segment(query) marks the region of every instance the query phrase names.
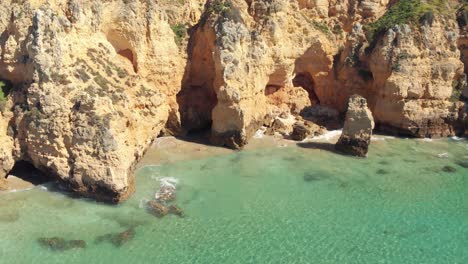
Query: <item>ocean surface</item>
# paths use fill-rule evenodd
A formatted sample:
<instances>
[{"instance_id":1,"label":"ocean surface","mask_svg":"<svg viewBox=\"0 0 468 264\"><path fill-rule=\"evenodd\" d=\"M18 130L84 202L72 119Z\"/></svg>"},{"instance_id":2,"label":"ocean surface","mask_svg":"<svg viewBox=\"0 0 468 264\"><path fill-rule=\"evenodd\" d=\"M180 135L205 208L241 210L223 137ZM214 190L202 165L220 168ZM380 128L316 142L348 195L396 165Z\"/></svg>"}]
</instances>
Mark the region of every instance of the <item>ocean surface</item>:
<instances>
[{"instance_id":1,"label":"ocean surface","mask_svg":"<svg viewBox=\"0 0 468 264\"><path fill-rule=\"evenodd\" d=\"M119 206L111 206L84 199L71 198L69 194L57 191L51 184L24 191L0 195L0 263L114 263L390 263L468 263L468 168L468 141L459 139L429 140L401 139L378 137L372 143L368 159L348 157L334 153L328 143L304 143L297 146L265 148L167 164L143 167L137 171L135 196ZM153 199L162 179L168 177L177 179L177 197L174 203L184 210L185 217L170 215L160 219L147 212L146 202ZM82 240L73 244L78 247L70 249L59 243L67 240Z\"/></svg>"}]
</instances>

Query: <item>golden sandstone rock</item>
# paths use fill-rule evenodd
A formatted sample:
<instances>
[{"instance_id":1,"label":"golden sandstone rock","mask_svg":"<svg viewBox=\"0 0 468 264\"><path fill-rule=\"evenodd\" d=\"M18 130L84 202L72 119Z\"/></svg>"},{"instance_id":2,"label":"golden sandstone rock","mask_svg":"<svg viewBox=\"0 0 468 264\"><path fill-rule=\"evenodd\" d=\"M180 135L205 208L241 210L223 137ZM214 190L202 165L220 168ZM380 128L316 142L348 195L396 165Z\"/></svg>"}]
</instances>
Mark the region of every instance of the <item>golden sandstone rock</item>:
<instances>
[{"instance_id":1,"label":"golden sandstone rock","mask_svg":"<svg viewBox=\"0 0 468 264\"><path fill-rule=\"evenodd\" d=\"M354 95L350 97L343 130L342 134L335 146L337 150L346 154L363 157L367 155L369 145L371 140L372 132L375 126L374 119L371 112L368 107L366 99L358 95Z\"/></svg>"},{"instance_id":2,"label":"golden sandstone rock","mask_svg":"<svg viewBox=\"0 0 468 264\"><path fill-rule=\"evenodd\" d=\"M367 99L378 129L382 131L420 137L444 136L462 134L468 120L464 103L453 99L453 84L462 78L465 49L466 25L457 20L456 11L443 16L435 14L432 22L415 25L396 25L380 36L375 43L369 43L364 26L379 19L397 1L379 0L354 1L348 0L276 0L272 1L250 0L119 1L115 0L4 0L0 6L0 79L12 83L0 119L0 176L5 176L17 160L25 160L84 195L116 203L128 197L133 189L133 167L159 133L180 135L189 132L209 131L213 143L234 148L243 147L259 127L286 111L297 115L316 105L345 113L350 95L358 94ZM460 5L462 1L451 1L453 8Z\"/></svg>"}]
</instances>

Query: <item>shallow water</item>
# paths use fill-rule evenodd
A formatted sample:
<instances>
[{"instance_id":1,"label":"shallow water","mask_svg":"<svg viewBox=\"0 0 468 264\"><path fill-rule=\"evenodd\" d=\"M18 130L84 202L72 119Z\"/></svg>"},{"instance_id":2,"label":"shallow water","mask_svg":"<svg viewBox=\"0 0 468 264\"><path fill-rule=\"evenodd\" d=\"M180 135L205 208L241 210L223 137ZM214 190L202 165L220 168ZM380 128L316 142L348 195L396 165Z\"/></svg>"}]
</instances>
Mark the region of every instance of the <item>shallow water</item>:
<instances>
[{"instance_id":1,"label":"shallow water","mask_svg":"<svg viewBox=\"0 0 468 264\"><path fill-rule=\"evenodd\" d=\"M40 187L25 192L11 193L0 196L0 263L424 263L468 263L468 169L456 163L462 161L468 162L468 140L432 140L382 139L373 141L368 159L345 157L329 151L302 147L271 148L246 151L203 159L156 166L146 166L137 171L137 193L127 202L118 206L110 206L83 199L73 199L62 193L47 191ZM153 198L161 177L173 177L178 179L176 203L185 211L186 217L182 218L172 215L159 219L147 213L143 204ZM53 251L40 245L36 240L41 237L58 237L86 240L87 248L64 251ZM107 242L96 243L97 238L106 234L122 232L134 227L135 238L119 247Z\"/></svg>"}]
</instances>

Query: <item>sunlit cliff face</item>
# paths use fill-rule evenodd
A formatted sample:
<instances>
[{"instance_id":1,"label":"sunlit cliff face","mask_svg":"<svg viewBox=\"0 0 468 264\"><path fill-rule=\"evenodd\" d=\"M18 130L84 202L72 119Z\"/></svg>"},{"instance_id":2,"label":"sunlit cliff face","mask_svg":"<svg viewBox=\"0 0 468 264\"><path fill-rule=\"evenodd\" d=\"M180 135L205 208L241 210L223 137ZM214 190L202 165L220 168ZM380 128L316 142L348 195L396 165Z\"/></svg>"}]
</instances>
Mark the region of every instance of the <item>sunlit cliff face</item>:
<instances>
[{"instance_id":1,"label":"sunlit cliff face","mask_svg":"<svg viewBox=\"0 0 468 264\"><path fill-rule=\"evenodd\" d=\"M272 119L286 112L297 116L314 106L327 107L344 114L350 95L359 94L367 99L378 128L383 131L419 137L432 137L453 135L463 130L463 103L453 93L459 90L463 74L461 29L454 12L444 15L434 12L430 21L417 19L389 26L382 22L393 21L391 9L398 7L395 1L196 1L83 1L7 1L0 8L0 78L11 84L3 102L5 106L0 121L0 147L1 175L5 174L20 160L28 161L37 168L59 179L77 192L109 201L119 201L128 197L133 189L132 168L159 134L181 135L192 132L207 132L214 144L241 149L261 126L271 124ZM370 40L369 29L383 29Z\"/></svg>"}]
</instances>

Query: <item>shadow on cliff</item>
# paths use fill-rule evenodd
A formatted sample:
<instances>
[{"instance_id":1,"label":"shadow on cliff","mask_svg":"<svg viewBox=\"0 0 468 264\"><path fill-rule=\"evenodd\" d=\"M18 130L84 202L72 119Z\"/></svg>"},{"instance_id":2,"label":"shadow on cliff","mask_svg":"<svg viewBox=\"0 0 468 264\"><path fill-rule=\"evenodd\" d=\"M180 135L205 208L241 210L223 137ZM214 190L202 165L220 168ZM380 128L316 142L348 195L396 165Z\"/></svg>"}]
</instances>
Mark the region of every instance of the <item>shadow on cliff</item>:
<instances>
[{"instance_id":1,"label":"shadow on cliff","mask_svg":"<svg viewBox=\"0 0 468 264\"><path fill-rule=\"evenodd\" d=\"M179 109L180 119L182 130L189 134L196 134L211 130L212 122L212 111L218 102L217 95L215 91L216 68L213 54L215 51L216 33L212 30L207 30L203 29L204 23L196 25L190 29L190 35L188 45L186 50L188 58L181 85L181 89L176 98Z\"/></svg>"}]
</instances>

